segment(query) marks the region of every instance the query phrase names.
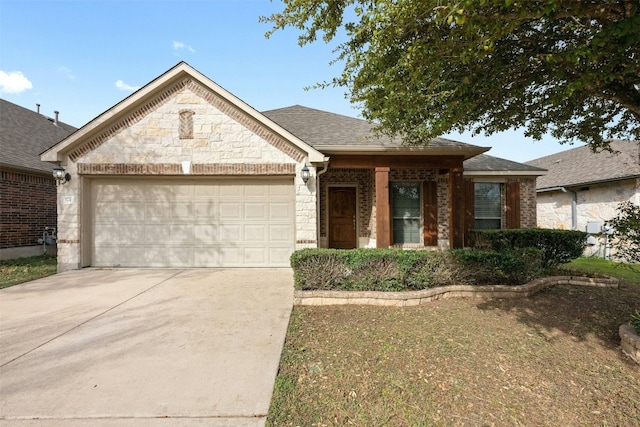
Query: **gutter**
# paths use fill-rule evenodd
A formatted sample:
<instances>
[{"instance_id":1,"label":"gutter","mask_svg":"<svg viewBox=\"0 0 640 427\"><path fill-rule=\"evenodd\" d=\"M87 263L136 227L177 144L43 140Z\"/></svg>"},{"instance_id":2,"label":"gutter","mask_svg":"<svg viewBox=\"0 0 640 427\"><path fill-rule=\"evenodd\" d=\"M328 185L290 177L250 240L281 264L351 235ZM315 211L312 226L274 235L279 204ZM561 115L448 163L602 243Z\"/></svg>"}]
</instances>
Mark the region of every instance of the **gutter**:
<instances>
[{"instance_id":1,"label":"gutter","mask_svg":"<svg viewBox=\"0 0 640 427\"><path fill-rule=\"evenodd\" d=\"M526 171L518 171L510 170L498 171L492 170L494 171L469 170L465 169L463 173L465 177L467 176L471 177L476 176L503 176L507 177L514 176L520 176L535 177L544 175L547 172L543 171L528 170Z\"/></svg>"},{"instance_id":2,"label":"gutter","mask_svg":"<svg viewBox=\"0 0 640 427\"><path fill-rule=\"evenodd\" d=\"M329 163L330 157L325 157L322 164L323 168L319 173L316 165L316 247L319 248L321 247L320 242L321 233L320 212L320 197L319 193L320 187L320 176L327 172ZM356 232L357 235L357 229Z\"/></svg>"}]
</instances>

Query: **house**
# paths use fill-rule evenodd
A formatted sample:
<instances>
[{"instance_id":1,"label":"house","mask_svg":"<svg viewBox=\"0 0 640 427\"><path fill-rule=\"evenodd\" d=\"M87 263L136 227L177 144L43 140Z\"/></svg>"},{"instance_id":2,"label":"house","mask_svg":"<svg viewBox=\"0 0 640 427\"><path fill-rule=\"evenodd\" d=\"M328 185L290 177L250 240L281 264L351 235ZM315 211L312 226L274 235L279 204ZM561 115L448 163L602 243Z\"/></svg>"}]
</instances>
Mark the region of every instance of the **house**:
<instances>
[{"instance_id":1,"label":"house","mask_svg":"<svg viewBox=\"0 0 640 427\"><path fill-rule=\"evenodd\" d=\"M76 130L74 127L59 121L57 111L55 118L50 118L2 99L0 101L0 259L5 259L42 254L43 246L38 244L38 239L42 239L45 227L56 227L56 186L52 174L52 165L39 160L41 153Z\"/></svg>"},{"instance_id":2,"label":"house","mask_svg":"<svg viewBox=\"0 0 640 427\"><path fill-rule=\"evenodd\" d=\"M287 267L293 250L310 247L352 248L367 247L447 248L464 246L466 232L475 227L535 227L535 181L542 169L481 155L489 149L440 138L423 147L403 147L400 141L377 137L371 133L372 125L362 120L298 106L263 112L258 112L183 61L42 154L42 160L58 164L65 170L58 189L58 267L60 271L88 266L183 267ZM465 162L476 159L465 172Z\"/></svg>"},{"instance_id":3,"label":"house","mask_svg":"<svg viewBox=\"0 0 640 427\"><path fill-rule=\"evenodd\" d=\"M616 215L617 206L626 200L640 206L640 141L630 141L614 140L609 142L614 153L605 150L595 154L586 146L575 148L527 162L528 165L547 169L548 173L537 180L537 208L538 226L545 228L587 230L587 224L592 223L598 228Z\"/></svg>"}]
</instances>

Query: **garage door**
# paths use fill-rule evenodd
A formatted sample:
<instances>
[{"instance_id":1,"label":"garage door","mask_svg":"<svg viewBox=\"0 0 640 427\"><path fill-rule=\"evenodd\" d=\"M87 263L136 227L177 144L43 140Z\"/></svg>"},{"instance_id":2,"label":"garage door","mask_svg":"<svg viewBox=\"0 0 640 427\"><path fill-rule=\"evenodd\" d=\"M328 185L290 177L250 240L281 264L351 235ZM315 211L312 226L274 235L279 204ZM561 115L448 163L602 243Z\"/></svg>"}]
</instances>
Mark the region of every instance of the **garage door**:
<instances>
[{"instance_id":1,"label":"garage door","mask_svg":"<svg viewBox=\"0 0 640 427\"><path fill-rule=\"evenodd\" d=\"M294 247L294 188L292 179L229 180L141 179L95 179L92 186L92 244L91 266L151 267L280 267L289 265L289 257Z\"/></svg>"}]
</instances>

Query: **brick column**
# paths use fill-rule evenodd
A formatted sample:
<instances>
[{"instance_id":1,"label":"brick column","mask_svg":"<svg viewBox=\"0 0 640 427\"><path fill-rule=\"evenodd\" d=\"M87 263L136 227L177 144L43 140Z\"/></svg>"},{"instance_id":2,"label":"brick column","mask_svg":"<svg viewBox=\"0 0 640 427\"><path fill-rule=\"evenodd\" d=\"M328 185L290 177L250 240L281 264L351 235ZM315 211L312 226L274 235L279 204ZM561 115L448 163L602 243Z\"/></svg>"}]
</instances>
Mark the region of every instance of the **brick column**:
<instances>
[{"instance_id":1,"label":"brick column","mask_svg":"<svg viewBox=\"0 0 640 427\"><path fill-rule=\"evenodd\" d=\"M449 207L450 219L449 223L450 245L451 248L462 248L464 244L465 194L464 189L463 168L451 168L449 171Z\"/></svg>"},{"instance_id":2,"label":"brick column","mask_svg":"<svg viewBox=\"0 0 640 427\"><path fill-rule=\"evenodd\" d=\"M375 167L375 183L376 205L376 248L386 248L391 246L390 210L389 195L389 167Z\"/></svg>"}]
</instances>

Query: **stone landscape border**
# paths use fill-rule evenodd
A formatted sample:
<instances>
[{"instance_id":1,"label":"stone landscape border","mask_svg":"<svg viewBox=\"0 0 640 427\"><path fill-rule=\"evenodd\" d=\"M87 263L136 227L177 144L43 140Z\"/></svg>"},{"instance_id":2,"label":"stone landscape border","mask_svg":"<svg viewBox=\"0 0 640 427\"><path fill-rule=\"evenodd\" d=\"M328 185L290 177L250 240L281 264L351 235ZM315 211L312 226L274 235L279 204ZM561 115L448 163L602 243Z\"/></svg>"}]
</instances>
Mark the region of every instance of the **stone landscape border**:
<instances>
[{"instance_id":1,"label":"stone landscape border","mask_svg":"<svg viewBox=\"0 0 640 427\"><path fill-rule=\"evenodd\" d=\"M307 291L295 290L294 295L294 305L367 305L405 307L419 305L442 299L472 297L479 298L504 298L529 297L548 287L558 285L570 285L614 288L618 287L619 279L611 278L591 278L575 276L553 276L534 280L526 284L513 286L501 285L478 286L466 285L453 285L416 291L393 292L375 291L347 291L315 290Z\"/></svg>"}]
</instances>

